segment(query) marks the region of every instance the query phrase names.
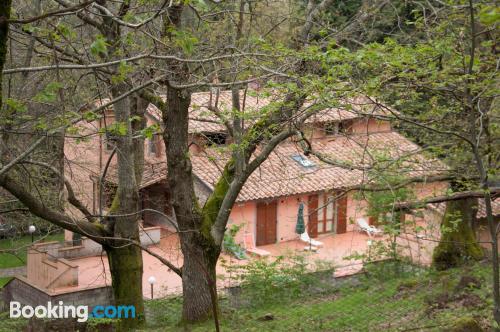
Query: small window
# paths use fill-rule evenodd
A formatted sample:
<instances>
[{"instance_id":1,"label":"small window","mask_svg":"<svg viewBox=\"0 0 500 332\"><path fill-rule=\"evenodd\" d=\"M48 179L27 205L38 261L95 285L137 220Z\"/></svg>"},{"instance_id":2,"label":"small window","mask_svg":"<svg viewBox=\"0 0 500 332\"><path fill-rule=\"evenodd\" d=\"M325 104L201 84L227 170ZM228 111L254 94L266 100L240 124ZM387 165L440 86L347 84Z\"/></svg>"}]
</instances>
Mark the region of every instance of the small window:
<instances>
[{"instance_id":1,"label":"small window","mask_svg":"<svg viewBox=\"0 0 500 332\"><path fill-rule=\"evenodd\" d=\"M154 135L149 139L148 140L148 152L151 154L156 154L157 152L157 139L156 135Z\"/></svg>"},{"instance_id":2,"label":"small window","mask_svg":"<svg viewBox=\"0 0 500 332\"><path fill-rule=\"evenodd\" d=\"M293 159L302 166L306 168L310 168L315 167L315 163L307 158L307 157L300 155L293 155L292 158Z\"/></svg>"},{"instance_id":3,"label":"small window","mask_svg":"<svg viewBox=\"0 0 500 332\"><path fill-rule=\"evenodd\" d=\"M324 125L324 130L326 135L335 135L339 133L339 123L337 122L329 122Z\"/></svg>"},{"instance_id":4,"label":"small window","mask_svg":"<svg viewBox=\"0 0 500 332\"><path fill-rule=\"evenodd\" d=\"M338 133L350 133L352 128L352 123L353 122L349 121L338 122Z\"/></svg>"},{"instance_id":5,"label":"small window","mask_svg":"<svg viewBox=\"0 0 500 332\"><path fill-rule=\"evenodd\" d=\"M331 135L346 134L351 132L351 128L352 124L351 121L343 121L341 122L329 122L324 124L324 130L326 135Z\"/></svg>"},{"instance_id":6,"label":"small window","mask_svg":"<svg viewBox=\"0 0 500 332\"><path fill-rule=\"evenodd\" d=\"M107 131L105 137L105 141L104 143L106 151L110 152L111 151L115 148L115 140L112 135L108 132Z\"/></svg>"},{"instance_id":7,"label":"small window","mask_svg":"<svg viewBox=\"0 0 500 332\"><path fill-rule=\"evenodd\" d=\"M226 143L226 134L224 133L205 133L204 136L206 137L207 141L207 145L211 146L216 145L225 145Z\"/></svg>"}]
</instances>

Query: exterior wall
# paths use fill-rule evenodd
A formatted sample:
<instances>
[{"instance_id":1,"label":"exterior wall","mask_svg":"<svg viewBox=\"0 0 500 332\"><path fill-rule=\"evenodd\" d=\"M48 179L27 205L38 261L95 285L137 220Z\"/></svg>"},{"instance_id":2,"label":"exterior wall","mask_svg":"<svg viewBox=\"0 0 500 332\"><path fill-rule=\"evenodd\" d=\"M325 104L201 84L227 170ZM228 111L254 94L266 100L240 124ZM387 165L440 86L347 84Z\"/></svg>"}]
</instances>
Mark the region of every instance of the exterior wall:
<instances>
[{"instance_id":1,"label":"exterior wall","mask_svg":"<svg viewBox=\"0 0 500 332\"><path fill-rule=\"evenodd\" d=\"M393 131L389 121L378 120L372 118L368 119L364 118L359 119L347 120L348 121L352 121L351 129L353 134L361 134ZM311 126L306 132L306 136L312 139L320 139L332 136L326 135L324 130L321 124L316 124Z\"/></svg>"},{"instance_id":2,"label":"exterior wall","mask_svg":"<svg viewBox=\"0 0 500 332\"><path fill-rule=\"evenodd\" d=\"M300 202L304 203L304 221L307 225L308 220L308 216L310 212L308 208L308 195L300 195L298 196L293 196L282 198L278 200L277 218L278 222L277 229L277 236L278 242L284 241L293 240L298 238L298 234L295 233L295 227L297 223L297 219Z\"/></svg>"},{"instance_id":3,"label":"exterior wall","mask_svg":"<svg viewBox=\"0 0 500 332\"><path fill-rule=\"evenodd\" d=\"M277 238L278 242L287 241L297 239L298 235L295 232L295 227L297 220L297 215L300 202L304 202L304 220L307 225L309 213L307 203L309 195L297 195L277 199ZM244 234L249 233L253 234L255 241L256 231L257 204L254 200L250 202L238 203L232 209L229 220L228 229L232 225L242 225L242 227L236 236L235 240L239 243L244 243ZM357 199L355 191L347 193L347 232L357 231L356 219L361 218L366 218L367 201ZM418 199L429 196L440 195L447 189L448 185L446 182L434 182L436 183L419 184L412 186ZM427 214L424 219L421 218L418 220L421 225L425 226L427 222L431 225L439 224L439 218L432 214ZM433 236L436 236L433 229Z\"/></svg>"},{"instance_id":4,"label":"exterior wall","mask_svg":"<svg viewBox=\"0 0 500 332\"><path fill-rule=\"evenodd\" d=\"M256 202L247 202L243 203L236 203L233 207L229 219L228 225L228 229L233 225L241 225L240 231L236 234L235 238L236 242L241 244L244 243L244 236L246 233L250 233L254 235L254 242L255 240L256 212Z\"/></svg>"},{"instance_id":5,"label":"exterior wall","mask_svg":"<svg viewBox=\"0 0 500 332\"><path fill-rule=\"evenodd\" d=\"M392 130L391 126L389 121L384 121L371 118L369 119L364 118L362 119L357 119L353 121L352 130L353 133L362 134L378 132L387 132Z\"/></svg>"},{"instance_id":6,"label":"exterior wall","mask_svg":"<svg viewBox=\"0 0 500 332\"><path fill-rule=\"evenodd\" d=\"M355 192L349 192L347 196L347 231L354 231L359 229L355 221L360 218L367 218L366 214L367 202L364 200L359 200Z\"/></svg>"},{"instance_id":7,"label":"exterior wall","mask_svg":"<svg viewBox=\"0 0 500 332\"><path fill-rule=\"evenodd\" d=\"M307 203L309 194L284 197L277 200L278 204L277 209L277 238L278 242L294 240L299 236L295 233L295 228L297 221L297 215L300 202L304 203L304 221L307 225L309 212ZM257 203L253 201L235 204L231 212L228 228L232 225L243 225L235 238L236 242L243 243L244 233L252 233L255 241L256 231L255 233L256 225ZM366 203L358 201L353 198L353 194L348 194L347 213L347 231L352 231L355 229L354 222L355 219L363 216L363 209Z\"/></svg>"},{"instance_id":8,"label":"exterior wall","mask_svg":"<svg viewBox=\"0 0 500 332\"><path fill-rule=\"evenodd\" d=\"M450 185L446 182L440 181L442 182L422 183L414 184L412 187L417 199L421 199L427 197L434 196L443 195Z\"/></svg>"},{"instance_id":9,"label":"exterior wall","mask_svg":"<svg viewBox=\"0 0 500 332\"><path fill-rule=\"evenodd\" d=\"M71 183L76 195L86 206L91 211L96 212L97 208L98 194L98 188L94 188L94 184L92 177L96 178L100 176L101 172L104 168L112 152L106 148L106 136L98 133L100 129L110 125L114 122L114 117L109 110L106 114L106 121L103 120L95 121L89 123L83 122L79 124L79 134L89 136L84 140L75 139L68 137L65 141L65 154L66 160L65 175ZM145 138L144 145L144 156L146 161L150 163L165 162L165 147L161 137L153 138L157 144L158 153L151 153L149 148L150 140ZM81 218L84 216L77 210L68 204L67 210L76 218ZM110 167L117 167L116 153L110 163ZM146 117L148 126L154 125L156 121L150 117Z\"/></svg>"},{"instance_id":10,"label":"exterior wall","mask_svg":"<svg viewBox=\"0 0 500 332\"><path fill-rule=\"evenodd\" d=\"M95 211L94 198L94 186L91 177L100 175L100 166L103 161L103 156L100 152L100 147L102 143L100 136L95 134L99 129L99 123L87 123L80 125L81 131L80 133L90 135L88 139L84 141L79 141L72 138L66 138L65 143L65 156L66 160L65 167L65 175L71 184L75 193L76 197L82 201L90 211ZM72 206L68 204L66 211L73 215L74 218L83 218L83 214Z\"/></svg>"}]
</instances>

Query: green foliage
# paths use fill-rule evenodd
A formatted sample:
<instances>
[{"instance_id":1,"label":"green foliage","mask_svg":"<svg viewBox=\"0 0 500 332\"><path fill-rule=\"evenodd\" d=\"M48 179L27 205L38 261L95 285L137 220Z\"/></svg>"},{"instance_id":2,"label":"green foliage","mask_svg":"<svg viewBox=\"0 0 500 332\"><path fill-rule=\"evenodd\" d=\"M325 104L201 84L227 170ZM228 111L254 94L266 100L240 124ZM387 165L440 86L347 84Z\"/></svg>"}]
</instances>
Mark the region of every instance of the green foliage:
<instances>
[{"instance_id":1,"label":"green foliage","mask_svg":"<svg viewBox=\"0 0 500 332\"><path fill-rule=\"evenodd\" d=\"M285 256L280 256L274 259L265 259L253 260L243 266L229 266L228 268L231 272L231 277L241 285L241 292L240 296L246 299L251 306L258 306L269 302L284 301L311 294L311 286L325 286L323 281L316 275L312 274L305 257L300 255L289 255Z\"/></svg>"},{"instance_id":2,"label":"green foliage","mask_svg":"<svg viewBox=\"0 0 500 332\"><path fill-rule=\"evenodd\" d=\"M5 100L5 104L9 113L17 113L17 114L21 113L25 113L27 110L27 108L24 102L21 101L13 98L8 98L6 99Z\"/></svg>"},{"instance_id":3,"label":"green foliage","mask_svg":"<svg viewBox=\"0 0 500 332\"><path fill-rule=\"evenodd\" d=\"M46 85L44 89L37 94L33 99L38 102L45 103L51 103L55 101L56 101L57 95L60 89L64 88L63 87L62 83L58 82L51 82Z\"/></svg>"},{"instance_id":4,"label":"green foliage","mask_svg":"<svg viewBox=\"0 0 500 332\"><path fill-rule=\"evenodd\" d=\"M92 122L100 118L100 115L95 113L96 112L88 111L86 112L84 112L82 117L83 117L84 120L88 122Z\"/></svg>"},{"instance_id":5,"label":"green foliage","mask_svg":"<svg viewBox=\"0 0 500 332\"><path fill-rule=\"evenodd\" d=\"M127 134L128 128L127 123L123 122L115 122L107 126L107 130L106 128L102 128L100 133L104 133L106 130L109 134L113 135L118 136L124 136Z\"/></svg>"},{"instance_id":6,"label":"green foliage","mask_svg":"<svg viewBox=\"0 0 500 332\"><path fill-rule=\"evenodd\" d=\"M1 278L0 279L0 289L4 287L11 279L12 281L12 277L3 277Z\"/></svg>"},{"instance_id":7,"label":"green foliage","mask_svg":"<svg viewBox=\"0 0 500 332\"><path fill-rule=\"evenodd\" d=\"M444 8L438 19L431 24L421 12L413 17L412 21L415 28L425 32L425 35L414 35L410 43L402 43L396 38L389 38L357 48L355 53L346 55L343 60L352 66L351 78L369 95L377 97L396 108L400 112L400 117L409 121L396 122L402 132L421 145L426 147L431 156L437 156L446 162L459 177L472 177L478 175L470 147L460 136L467 137L470 133L470 124L475 123L477 132L488 132L488 135L481 135L479 142L479 153L483 155L485 160L497 160L498 151L486 136L498 137L499 132L496 128L495 121L470 121L471 115L475 118L482 116L494 118L497 111L493 101L498 92L498 84L494 78L497 58L493 46L496 34L476 34L475 39L476 46L472 73L468 73L468 65L470 49L472 45L469 10L463 7L461 1L450 1L457 7L451 6ZM498 20L498 7L490 1L478 1L474 3L475 13L481 22L476 29L485 31ZM482 102L471 105L464 104L464 97L467 91L476 99ZM498 168L490 163L488 172L495 173ZM479 123L486 127L479 130Z\"/></svg>"},{"instance_id":8,"label":"green foliage","mask_svg":"<svg viewBox=\"0 0 500 332\"><path fill-rule=\"evenodd\" d=\"M118 67L118 72L117 74L112 76L111 80L113 84L117 84L125 81L125 80L130 73L133 72L133 67L125 61L121 61Z\"/></svg>"},{"instance_id":9,"label":"green foliage","mask_svg":"<svg viewBox=\"0 0 500 332\"><path fill-rule=\"evenodd\" d=\"M166 326L170 326L173 330L178 324L181 316L182 310L182 297L177 296L173 297L167 297L160 299L148 301L145 301L146 311L149 315L147 317L147 325L156 328L162 328L164 331ZM165 330L169 330L168 328Z\"/></svg>"},{"instance_id":10,"label":"green foliage","mask_svg":"<svg viewBox=\"0 0 500 332\"><path fill-rule=\"evenodd\" d=\"M198 38L197 38L188 31L184 30L178 30L176 29L171 31L174 37L174 42L177 46L181 48L186 55L192 55L198 42Z\"/></svg>"},{"instance_id":11,"label":"green foliage","mask_svg":"<svg viewBox=\"0 0 500 332\"><path fill-rule=\"evenodd\" d=\"M485 25L489 26L500 23L500 8L497 6L489 6L487 5L481 8L478 16L481 23Z\"/></svg>"},{"instance_id":12,"label":"green foliage","mask_svg":"<svg viewBox=\"0 0 500 332\"><path fill-rule=\"evenodd\" d=\"M480 326L476 319L473 318L475 317L467 316L466 316L458 318L455 322L454 321L451 327L444 329L445 332L482 332L483 330Z\"/></svg>"},{"instance_id":13,"label":"green foliage","mask_svg":"<svg viewBox=\"0 0 500 332\"><path fill-rule=\"evenodd\" d=\"M87 331L92 332L98 332L103 330L107 327L115 325L117 321L116 319L104 318L95 318L91 317L87 320L86 325Z\"/></svg>"},{"instance_id":14,"label":"green foliage","mask_svg":"<svg viewBox=\"0 0 500 332\"><path fill-rule=\"evenodd\" d=\"M28 320L23 318L11 318L9 317L9 313L10 312L6 311L0 313L0 331L21 331L25 329L28 322Z\"/></svg>"},{"instance_id":15,"label":"green foliage","mask_svg":"<svg viewBox=\"0 0 500 332\"><path fill-rule=\"evenodd\" d=\"M75 31L68 25L60 21L56 27L57 34L62 36L66 39L73 39L77 37L77 35Z\"/></svg>"},{"instance_id":16,"label":"green foliage","mask_svg":"<svg viewBox=\"0 0 500 332\"><path fill-rule=\"evenodd\" d=\"M161 131L160 125L156 123L154 124L145 128L141 130L141 135L146 138L148 139L152 139L154 134L155 135Z\"/></svg>"},{"instance_id":17,"label":"green foliage","mask_svg":"<svg viewBox=\"0 0 500 332\"><path fill-rule=\"evenodd\" d=\"M235 237L238 232L244 225L238 224L233 225L225 232L223 240L223 250L232 255L238 259L248 259L244 249L235 241Z\"/></svg>"},{"instance_id":18,"label":"green foliage","mask_svg":"<svg viewBox=\"0 0 500 332\"><path fill-rule=\"evenodd\" d=\"M90 46L90 51L92 55L96 57L108 55L108 48L109 44L106 41L105 37L101 35L97 35L95 40L94 41Z\"/></svg>"},{"instance_id":19,"label":"green foliage","mask_svg":"<svg viewBox=\"0 0 500 332\"><path fill-rule=\"evenodd\" d=\"M390 156L387 152L382 149L371 153L373 160L372 167L368 172L368 176L371 186L382 188L387 188L386 190L362 191L356 194L356 199L364 199L368 204L367 211L367 215L375 219L378 228L382 229L386 237L382 240L373 240L368 253L351 255L351 259L375 260L390 257L395 260L400 260L397 241L397 237L405 227L415 226L413 221L402 220L401 216L401 212L394 210L395 203L410 201L416 198L412 187L400 185L407 180L406 174L410 173L413 163L411 159L398 156Z\"/></svg>"}]
</instances>

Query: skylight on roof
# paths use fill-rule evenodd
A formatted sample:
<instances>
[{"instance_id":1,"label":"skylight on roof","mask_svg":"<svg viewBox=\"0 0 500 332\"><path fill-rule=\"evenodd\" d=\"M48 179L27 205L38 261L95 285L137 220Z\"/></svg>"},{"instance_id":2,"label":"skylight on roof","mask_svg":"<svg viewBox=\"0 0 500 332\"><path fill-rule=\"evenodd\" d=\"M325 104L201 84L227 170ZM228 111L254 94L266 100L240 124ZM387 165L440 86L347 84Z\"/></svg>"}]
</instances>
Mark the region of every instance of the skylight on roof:
<instances>
[{"instance_id":1,"label":"skylight on roof","mask_svg":"<svg viewBox=\"0 0 500 332\"><path fill-rule=\"evenodd\" d=\"M299 154L290 156L293 158L291 159L293 159L302 166L306 168L310 168L315 167L315 163L304 156Z\"/></svg>"}]
</instances>

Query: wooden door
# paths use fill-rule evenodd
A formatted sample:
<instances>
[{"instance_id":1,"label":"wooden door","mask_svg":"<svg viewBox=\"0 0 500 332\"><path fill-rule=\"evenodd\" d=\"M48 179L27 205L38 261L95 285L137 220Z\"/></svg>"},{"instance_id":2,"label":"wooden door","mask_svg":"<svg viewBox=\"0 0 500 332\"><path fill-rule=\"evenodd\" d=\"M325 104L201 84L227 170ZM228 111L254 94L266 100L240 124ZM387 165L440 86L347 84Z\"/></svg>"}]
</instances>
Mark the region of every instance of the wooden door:
<instances>
[{"instance_id":1,"label":"wooden door","mask_svg":"<svg viewBox=\"0 0 500 332\"><path fill-rule=\"evenodd\" d=\"M346 233L347 227L347 196L345 195L343 196L337 200L337 226L336 233L339 234Z\"/></svg>"},{"instance_id":2,"label":"wooden door","mask_svg":"<svg viewBox=\"0 0 500 332\"><path fill-rule=\"evenodd\" d=\"M278 202L274 201L269 203L257 203L257 212L256 235L256 245L258 246L276 243L277 237L277 203Z\"/></svg>"},{"instance_id":3,"label":"wooden door","mask_svg":"<svg viewBox=\"0 0 500 332\"><path fill-rule=\"evenodd\" d=\"M318 236L318 212L317 214L318 208L318 196L316 195L312 195L308 197L308 220L307 229L309 236L313 238Z\"/></svg>"}]
</instances>

